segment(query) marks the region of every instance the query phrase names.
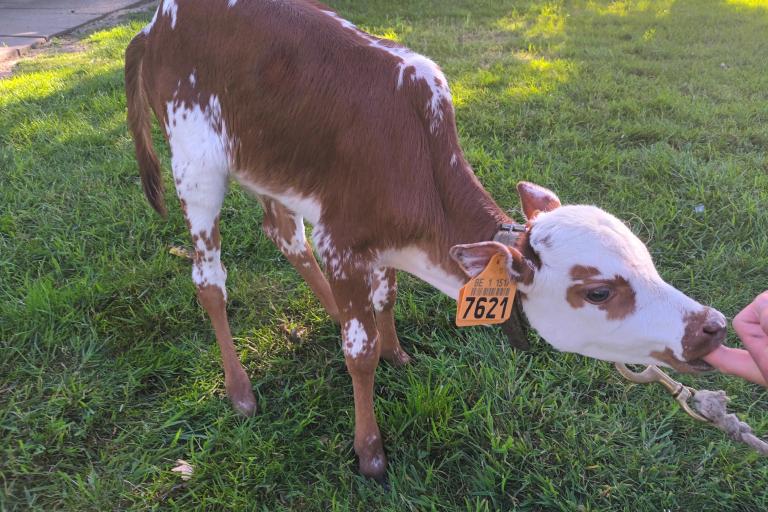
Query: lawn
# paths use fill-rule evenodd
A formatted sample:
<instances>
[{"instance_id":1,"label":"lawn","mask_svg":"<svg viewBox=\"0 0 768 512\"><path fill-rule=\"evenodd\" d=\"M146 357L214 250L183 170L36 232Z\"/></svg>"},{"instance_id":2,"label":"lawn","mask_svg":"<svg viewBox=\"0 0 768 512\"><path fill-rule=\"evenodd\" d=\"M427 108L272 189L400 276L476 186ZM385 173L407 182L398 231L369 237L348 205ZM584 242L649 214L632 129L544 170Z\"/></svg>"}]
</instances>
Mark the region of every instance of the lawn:
<instances>
[{"instance_id":1,"label":"lawn","mask_svg":"<svg viewBox=\"0 0 768 512\"><path fill-rule=\"evenodd\" d=\"M515 352L496 328L454 328L454 303L427 285L402 275L396 316L399 333L414 363L399 370L382 363L377 374L377 414L390 460L388 489L358 476L352 445L352 391L340 348L339 332L307 287L261 231L259 205L234 186L222 212L223 259L229 271L229 312L239 354L252 379L260 410L252 419L237 417L226 400L218 350L208 319L195 298L188 261L169 254L168 248L189 243L177 200L169 193L170 219L160 220L143 198L125 121L122 63L124 47L152 15L144 14L85 38L82 52L44 55L21 63L14 77L0 81L0 510L296 509L303 510L767 510L768 461L683 414L661 387L629 385L606 363L554 351L532 334L532 352ZM595 203L625 220L648 245L664 279L730 317L768 285L768 0L527 1L523 0L330 0L339 13L367 30L397 40L438 61L451 82L463 147L479 178L503 207L517 209L515 182L525 179L553 188L566 203ZM728 390L734 409L760 433L768 436L768 395L757 386L716 375L680 377L693 387ZM170 470L180 458L194 465L194 476L186 483ZM156 130L156 145L163 150L167 187L171 188L166 146Z\"/></svg>"}]
</instances>

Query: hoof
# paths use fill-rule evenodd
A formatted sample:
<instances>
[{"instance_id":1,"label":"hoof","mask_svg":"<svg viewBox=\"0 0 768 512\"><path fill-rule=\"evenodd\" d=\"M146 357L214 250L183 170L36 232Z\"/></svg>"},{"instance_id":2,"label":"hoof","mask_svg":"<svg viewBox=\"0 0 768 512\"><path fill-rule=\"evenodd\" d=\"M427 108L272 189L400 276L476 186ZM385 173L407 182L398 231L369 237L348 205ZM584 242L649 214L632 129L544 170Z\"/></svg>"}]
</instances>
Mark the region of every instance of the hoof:
<instances>
[{"instance_id":1,"label":"hoof","mask_svg":"<svg viewBox=\"0 0 768 512\"><path fill-rule=\"evenodd\" d=\"M378 432L367 435L364 442L360 442L360 440L356 438L355 447L355 451L359 458L359 471L363 476L374 479L379 482L383 482L386 474L387 461L380 434Z\"/></svg>"},{"instance_id":2,"label":"hoof","mask_svg":"<svg viewBox=\"0 0 768 512\"><path fill-rule=\"evenodd\" d=\"M252 390L250 381L246 378L241 380L235 385L226 382L227 394L235 410L242 415L247 417L251 416L255 413L257 406L255 397Z\"/></svg>"},{"instance_id":3,"label":"hoof","mask_svg":"<svg viewBox=\"0 0 768 512\"><path fill-rule=\"evenodd\" d=\"M382 485L386 485L386 474L387 460L382 449L381 452L374 455L366 456L361 456L359 459L359 470L362 475L368 478L375 480Z\"/></svg>"},{"instance_id":4,"label":"hoof","mask_svg":"<svg viewBox=\"0 0 768 512\"><path fill-rule=\"evenodd\" d=\"M246 417L250 417L254 415L256 411L257 407L255 399L252 394L251 397L244 400L242 399L234 400L236 399L231 399L232 404L235 410L241 415Z\"/></svg>"},{"instance_id":5,"label":"hoof","mask_svg":"<svg viewBox=\"0 0 768 512\"><path fill-rule=\"evenodd\" d=\"M412 359L405 351L399 347L389 353L382 353L381 356L384 359L390 364L395 367L400 367L406 365L410 363Z\"/></svg>"}]
</instances>

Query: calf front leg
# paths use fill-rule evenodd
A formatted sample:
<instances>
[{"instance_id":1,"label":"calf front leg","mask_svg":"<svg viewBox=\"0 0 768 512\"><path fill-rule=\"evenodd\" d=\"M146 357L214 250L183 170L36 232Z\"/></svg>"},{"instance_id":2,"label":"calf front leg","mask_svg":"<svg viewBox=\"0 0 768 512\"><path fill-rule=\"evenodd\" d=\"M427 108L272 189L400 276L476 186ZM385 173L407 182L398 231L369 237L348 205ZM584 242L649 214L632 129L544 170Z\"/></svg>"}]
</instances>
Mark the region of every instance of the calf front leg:
<instances>
[{"instance_id":1,"label":"calf front leg","mask_svg":"<svg viewBox=\"0 0 768 512\"><path fill-rule=\"evenodd\" d=\"M365 476L382 481L386 470L386 461L380 431L375 418L373 397L375 371L377 367L381 349L375 318L370 303L370 280L359 271L349 270L344 272L345 278L332 280L332 288L338 304L342 304L340 314L342 330L342 343L346 364L352 379L354 396L355 416L355 426L354 449L359 458L360 472Z\"/></svg>"},{"instance_id":2,"label":"calf front leg","mask_svg":"<svg viewBox=\"0 0 768 512\"><path fill-rule=\"evenodd\" d=\"M397 295L396 270L391 268L380 268L372 272L371 301L374 307L377 328L381 341L381 357L394 366L401 366L410 362L411 358L401 347L396 331L394 317L394 307Z\"/></svg>"}]
</instances>

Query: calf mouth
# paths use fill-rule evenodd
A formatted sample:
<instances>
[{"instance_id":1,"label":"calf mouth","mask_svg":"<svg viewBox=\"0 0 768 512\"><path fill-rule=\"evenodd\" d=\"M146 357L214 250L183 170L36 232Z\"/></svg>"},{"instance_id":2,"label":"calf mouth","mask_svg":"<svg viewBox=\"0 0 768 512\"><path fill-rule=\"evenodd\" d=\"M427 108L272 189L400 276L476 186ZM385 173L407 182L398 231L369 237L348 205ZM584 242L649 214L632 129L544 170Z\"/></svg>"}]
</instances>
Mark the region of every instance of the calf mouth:
<instances>
[{"instance_id":1,"label":"calf mouth","mask_svg":"<svg viewBox=\"0 0 768 512\"><path fill-rule=\"evenodd\" d=\"M689 373L700 373L714 370L714 367L705 361L704 358L719 347L720 347L725 340L727 331L723 330L712 336L711 340L694 352L683 364L687 365L690 369Z\"/></svg>"},{"instance_id":2,"label":"calf mouth","mask_svg":"<svg viewBox=\"0 0 768 512\"><path fill-rule=\"evenodd\" d=\"M700 373L712 371L714 370L714 367L702 359L697 359L683 363L691 369L686 373Z\"/></svg>"},{"instance_id":3,"label":"calf mouth","mask_svg":"<svg viewBox=\"0 0 768 512\"><path fill-rule=\"evenodd\" d=\"M680 361L675 358L674 364L671 360L664 361L668 364L675 370L681 373L698 374L713 371L714 367L702 359L696 359L688 361Z\"/></svg>"},{"instance_id":4,"label":"calf mouth","mask_svg":"<svg viewBox=\"0 0 768 512\"><path fill-rule=\"evenodd\" d=\"M678 372L685 373L694 373L694 374L712 371L714 367L702 359L707 354L703 354L698 358L686 361L681 360L676 357L671 349L668 348L663 351L655 351L650 354L651 356L665 365L670 367ZM714 350L715 346L711 349Z\"/></svg>"}]
</instances>

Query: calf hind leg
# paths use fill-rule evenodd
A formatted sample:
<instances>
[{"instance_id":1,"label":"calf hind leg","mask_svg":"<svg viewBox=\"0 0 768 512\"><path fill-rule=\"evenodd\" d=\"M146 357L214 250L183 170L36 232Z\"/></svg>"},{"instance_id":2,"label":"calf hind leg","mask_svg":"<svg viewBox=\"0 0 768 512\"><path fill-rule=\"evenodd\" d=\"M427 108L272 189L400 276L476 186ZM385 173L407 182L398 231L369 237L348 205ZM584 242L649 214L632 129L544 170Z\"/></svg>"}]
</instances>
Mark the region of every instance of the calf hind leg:
<instances>
[{"instance_id":1,"label":"calf hind leg","mask_svg":"<svg viewBox=\"0 0 768 512\"><path fill-rule=\"evenodd\" d=\"M255 412L256 404L250 381L236 354L226 312L226 271L220 260L221 243L219 229L219 213L227 187L227 176L225 172L217 173L201 165L200 170L193 169L191 164L174 158L173 165L177 191L193 241L194 251L192 277L197 289L198 299L210 317L221 353L227 393L235 409L245 415L251 415Z\"/></svg>"},{"instance_id":2,"label":"calf hind leg","mask_svg":"<svg viewBox=\"0 0 768 512\"><path fill-rule=\"evenodd\" d=\"M339 322L339 312L328 282L318 264L311 247L306 238L303 218L272 199L261 197L264 213L263 229L266 234L275 244L292 265L303 277L328 313L335 321Z\"/></svg>"},{"instance_id":3,"label":"calf hind leg","mask_svg":"<svg viewBox=\"0 0 768 512\"><path fill-rule=\"evenodd\" d=\"M381 268L372 272L371 301L374 307L376 325L381 341L381 357L394 366L401 366L410 362L411 358L401 347L396 331L394 319L394 307L396 300L397 287L396 280L396 271L391 268Z\"/></svg>"}]
</instances>

